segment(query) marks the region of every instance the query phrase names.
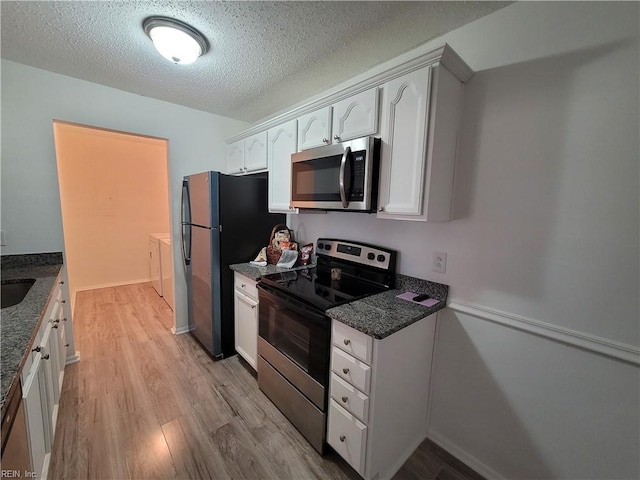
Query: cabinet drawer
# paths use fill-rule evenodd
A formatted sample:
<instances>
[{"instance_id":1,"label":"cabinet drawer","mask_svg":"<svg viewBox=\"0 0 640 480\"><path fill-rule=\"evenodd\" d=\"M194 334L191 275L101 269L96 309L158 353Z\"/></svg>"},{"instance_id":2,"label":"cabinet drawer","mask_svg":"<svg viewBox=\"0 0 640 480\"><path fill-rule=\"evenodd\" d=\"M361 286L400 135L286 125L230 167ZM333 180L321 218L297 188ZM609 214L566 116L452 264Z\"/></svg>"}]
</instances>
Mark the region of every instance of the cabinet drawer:
<instances>
[{"instance_id":1,"label":"cabinet drawer","mask_svg":"<svg viewBox=\"0 0 640 480\"><path fill-rule=\"evenodd\" d=\"M333 447L360 475L363 475L366 446L366 439L367 427L341 407L331 398L329 406L328 421L327 443Z\"/></svg>"},{"instance_id":2,"label":"cabinet drawer","mask_svg":"<svg viewBox=\"0 0 640 480\"><path fill-rule=\"evenodd\" d=\"M371 370L369 366L334 346L332 349L331 364L332 371L336 373L340 377L366 394L369 394Z\"/></svg>"},{"instance_id":3,"label":"cabinet drawer","mask_svg":"<svg viewBox=\"0 0 640 480\"><path fill-rule=\"evenodd\" d=\"M350 327L338 321L332 321L332 343L341 349L370 365L372 360L373 338Z\"/></svg>"},{"instance_id":4,"label":"cabinet drawer","mask_svg":"<svg viewBox=\"0 0 640 480\"><path fill-rule=\"evenodd\" d=\"M257 282L236 272L234 276L235 278L235 288L239 290L249 296L253 299L257 301L258 297L257 286Z\"/></svg>"},{"instance_id":5,"label":"cabinet drawer","mask_svg":"<svg viewBox=\"0 0 640 480\"><path fill-rule=\"evenodd\" d=\"M368 419L369 403L369 397L361 392L351 385L339 377L334 373L332 373L330 387L331 397L340 405L363 422L367 423Z\"/></svg>"}]
</instances>

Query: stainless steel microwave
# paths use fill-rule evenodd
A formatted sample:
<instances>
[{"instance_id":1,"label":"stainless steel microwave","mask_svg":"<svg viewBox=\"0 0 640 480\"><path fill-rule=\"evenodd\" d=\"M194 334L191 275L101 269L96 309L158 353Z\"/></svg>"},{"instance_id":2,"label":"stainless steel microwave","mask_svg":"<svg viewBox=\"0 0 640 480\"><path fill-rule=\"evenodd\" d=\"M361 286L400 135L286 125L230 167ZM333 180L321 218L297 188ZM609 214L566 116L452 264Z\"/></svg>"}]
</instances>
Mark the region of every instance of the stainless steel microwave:
<instances>
[{"instance_id":1,"label":"stainless steel microwave","mask_svg":"<svg viewBox=\"0 0 640 480\"><path fill-rule=\"evenodd\" d=\"M378 176L380 152L380 140L373 137L363 137L349 141L307 150L292 155L291 206L303 209L335 210L373 212L377 206Z\"/></svg>"}]
</instances>

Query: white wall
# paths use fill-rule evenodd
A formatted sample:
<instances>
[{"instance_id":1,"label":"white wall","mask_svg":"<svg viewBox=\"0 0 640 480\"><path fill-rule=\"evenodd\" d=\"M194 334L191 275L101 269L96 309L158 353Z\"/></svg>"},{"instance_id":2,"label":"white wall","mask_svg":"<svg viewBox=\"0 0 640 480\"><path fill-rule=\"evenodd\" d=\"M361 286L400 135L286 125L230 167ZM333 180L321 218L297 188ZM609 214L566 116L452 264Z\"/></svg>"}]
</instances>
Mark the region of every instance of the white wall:
<instances>
[{"instance_id":1,"label":"white wall","mask_svg":"<svg viewBox=\"0 0 640 480\"><path fill-rule=\"evenodd\" d=\"M639 281L640 209L639 188L639 3L602 2L519 2L431 42L433 47L447 41L477 72L465 88L465 103L455 182L454 222L427 224L375 219L375 215L340 213L293 216L292 224L302 242L322 236L364 240L400 250L399 272L450 285L450 301L471 306L472 314L449 310L440 318L432 394L430 436L489 477L524 478L639 478L639 367L592 352L599 344L637 354L640 342ZM448 252L447 274L431 272L432 251ZM558 342L565 339L588 346L584 349ZM516 325L515 329L492 321L497 318ZM534 335L523 331L530 327L539 332Z\"/></svg>"},{"instance_id":2,"label":"white wall","mask_svg":"<svg viewBox=\"0 0 640 480\"><path fill-rule=\"evenodd\" d=\"M174 252L174 267L176 282L176 320L179 331L187 326L186 293L180 250L179 209L182 176L200 171L223 169L226 147L224 140L247 126L245 123L129 93L8 61L1 61L2 124L1 140L2 166L2 228L6 234L7 245L2 248L2 254L12 254L63 251L63 240L53 130L53 119L169 139L169 183L171 206L171 229Z\"/></svg>"}]
</instances>

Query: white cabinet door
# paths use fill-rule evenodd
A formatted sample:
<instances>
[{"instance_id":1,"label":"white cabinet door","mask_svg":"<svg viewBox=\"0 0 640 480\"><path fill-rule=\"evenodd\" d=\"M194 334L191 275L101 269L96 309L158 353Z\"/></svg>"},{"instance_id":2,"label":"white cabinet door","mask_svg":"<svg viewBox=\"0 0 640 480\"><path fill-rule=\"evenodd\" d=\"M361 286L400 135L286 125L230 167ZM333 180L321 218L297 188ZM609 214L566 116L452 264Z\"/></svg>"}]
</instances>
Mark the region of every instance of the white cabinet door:
<instances>
[{"instance_id":1,"label":"white cabinet door","mask_svg":"<svg viewBox=\"0 0 640 480\"><path fill-rule=\"evenodd\" d=\"M263 170L267 168L267 132L264 131L244 139L244 172L254 172L259 170Z\"/></svg>"},{"instance_id":2,"label":"white cabinet door","mask_svg":"<svg viewBox=\"0 0 640 480\"><path fill-rule=\"evenodd\" d=\"M378 112L379 100L378 88L375 87L350 97L333 105L333 135L332 140L335 142L341 142L364 136L373 135L378 132Z\"/></svg>"},{"instance_id":3,"label":"white cabinet door","mask_svg":"<svg viewBox=\"0 0 640 480\"><path fill-rule=\"evenodd\" d=\"M44 403L42 408L45 415L45 442L47 446L47 451L50 451L53 441L53 435L57 414L57 404L59 403L58 378L56 373L58 369L57 357L58 353L57 348L57 338L52 329L52 325L50 322L47 326L41 342L42 376L42 380L44 384L42 389L46 392L43 398Z\"/></svg>"},{"instance_id":4,"label":"white cabinet door","mask_svg":"<svg viewBox=\"0 0 640 480\"><path fill-rule=\"evenodd\" d=\"M427 125L431 76L431 67L425 67L390 81L385 85L384 100L384 128L380 175L379 217L391 217L395 215L410 216L418 216L422 214L424 175L426 153Z\"/></svg>"},{"instance_id":5,"label":"white cabinet door","mask_svg":"<svg viewBox=\"0 0 640 480\"><path fill-rule=\"evenodd\" d=\"M244 140L241 140L232 144L228 145L227 150L227 174L236 174L243 173L244 165Z\"/></svg>"},{"instance_id":6,"label":"white cabinet door","mask_svg":"<svg viewBox=\"0 0 640 480\"><path fill-rule=\"evenodd\" d=\"M64 364L68 362L72 363L79 360L79 353L75 349L73 324L71 312L70 297L67 280L66 267L63 265L60 273L58 286L59 285L61 297L60 303L62 304L62 321L64 322L65 326L66 348L67 359Z\"/></svg>"},{"instance_id":7,"label":"white cabinet door","mask_svg":"<svg viewBox=\"0 0 640 480\"><path fill-rule=\"evenodd\" d=\"M290 206L291 194L291 155L296 152L297 142L297 121L293 120L273 128L267 132L269 171L268 179L269 183L268 196L269 194L269 212L274 213L296 213L299 211Z\"/></svg>"},{"instance_id":8,"label":"white cabinet door","mask_svg":"<svg viewBox=\"0 0 640 480\"><path fill-rule=\"evenodd\" d=\"M258 302L240 291L236 289L234 305L235 309L235 350L255 369L257 369L257 350L258 328Z\"/></svg>"},{"instance_id":9,"label":"white cabinet door","mask_svg":"<svg viewBox=\"0 0 640 480\"><path fill-rule=\"evenodd\" d=\"M44 388L44 380L43 361L39 355L33 363L32 369L29 374L24 380L22 384L23 398L29 443L31 465L34 472L36 472L36 478L40 478L44 467L48 450L46 440L45 431L48 427L46 420L48 413L43 410L46 405L46 392Z\"/></svg>"},{"instance_id":10,"label":"white cabinet door","mask_svg":"<svg viewBox=\"0 0 640 480\"><path fill-rule=\"evenodd\" d=\"M331 131L332 109L331 105L302 116L298 118L298 151L321 146L331 144Z\"/></svg>"},{"instance_id":11,"label":"white cabinet door","mask_svg":"<svg viewBox=\"0 0 640 480\"><path fill-rule=\"evenodd\" d=\"M463 83L441 64L431 67L426 67L388 82L384 87L382 133L383 143L381 157L379 208L378 218L387 218L423 221L450 221L456 150L462 103Z\"/></svg>"}]
</instances>

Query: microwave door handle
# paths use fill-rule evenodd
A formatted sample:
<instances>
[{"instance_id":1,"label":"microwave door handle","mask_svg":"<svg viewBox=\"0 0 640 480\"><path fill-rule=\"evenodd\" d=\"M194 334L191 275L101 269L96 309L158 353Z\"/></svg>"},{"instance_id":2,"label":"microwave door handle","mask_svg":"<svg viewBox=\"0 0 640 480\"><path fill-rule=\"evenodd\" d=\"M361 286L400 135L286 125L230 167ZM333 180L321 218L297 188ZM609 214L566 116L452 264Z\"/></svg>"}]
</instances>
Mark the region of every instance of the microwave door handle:
<instances>
[{"instance_id":1,"label":"microwave door handle","mask_svg":"<svg viewBox=\"0 0 640 480\"><path fill-rule=\"evenodd\" d=\"M345 184L345 172L347 159L351 152L350 147L346 147L344 154L343 154L340 166L340 172L339 181L340 195L343 208L348 208L348 202L346 197Z\"/></svg>"}]
</instances>

